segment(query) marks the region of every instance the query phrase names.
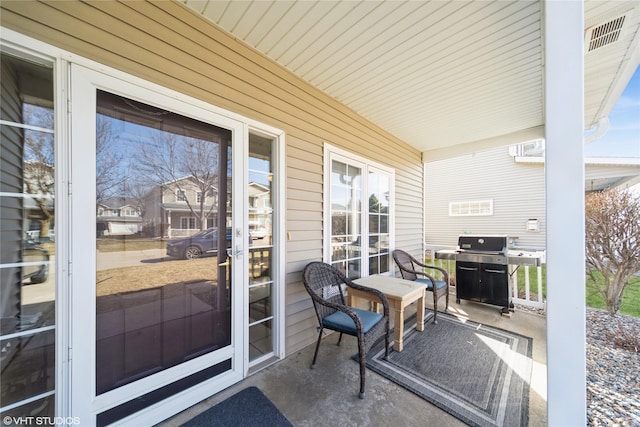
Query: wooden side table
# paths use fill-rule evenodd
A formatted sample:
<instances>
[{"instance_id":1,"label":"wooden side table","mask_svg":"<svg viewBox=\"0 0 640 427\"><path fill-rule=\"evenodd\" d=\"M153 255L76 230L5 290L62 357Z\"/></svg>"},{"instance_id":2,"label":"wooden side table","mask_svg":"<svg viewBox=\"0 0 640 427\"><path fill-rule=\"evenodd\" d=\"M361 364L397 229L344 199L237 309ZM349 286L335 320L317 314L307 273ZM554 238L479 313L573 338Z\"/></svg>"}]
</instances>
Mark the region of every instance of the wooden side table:
<instances>
[{"instance_id":1,"label":"wooden side table","mask_svg":"<svg viewBox=\"0 0 640 427\"><path fill-rule=\"evenodd\" d=\"M410 304L417 301L417 323L416 328L419 332L424 330L424 301L425 287L423 284L394 277L379 275L373 275L354 280L357 284L376 289L384 293L388 300L390 308L394 311L395 316L394 321L394 350L399 351L403 351L404 317L404 308ZM359 291L355 289L349 288L347 298L348 304L355 307L355 299L362 298L373 302L376 304L379 302L376 297L373 301L370 294Z\"/></svg>"}]
</instances>

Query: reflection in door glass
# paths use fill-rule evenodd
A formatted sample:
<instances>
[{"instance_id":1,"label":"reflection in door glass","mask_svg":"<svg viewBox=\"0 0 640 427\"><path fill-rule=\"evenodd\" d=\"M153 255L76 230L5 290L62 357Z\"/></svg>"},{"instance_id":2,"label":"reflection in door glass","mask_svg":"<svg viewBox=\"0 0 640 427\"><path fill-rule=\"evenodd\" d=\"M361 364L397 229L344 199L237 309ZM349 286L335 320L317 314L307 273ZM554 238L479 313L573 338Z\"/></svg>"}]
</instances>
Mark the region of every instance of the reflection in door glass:
<instances>
[{"instance_id":1,"label":"reflection in door glass","mask_svg":"<svg viewBox=\"0 0 640 427\"><path fill-rule=\"evenodd\" d=\"M0 196L0 243L2 249L0 259L0 412L3 416L18 417L53 417L55 392L55 301L56 287L54 263L55 251L55 180L53 84L52 68L38 65L3 53L0 58L2 90L1 94Z\"/></svg>"},{"instance_id":2,"label":"reflection in door glass","mask_svg":"<svg viewBox=\"0 0 640 427\"><path fill-rule=\"evenodd\" d=\"M342 271L351 279L361 277L362 227L361 221L362 213L361 197L362 191L362 168L335 160L332 161L330 197L331 201L331 264Z\"/></svg>"},{"instance_id":3,"label":"reflection in door glass","mask_svg":"<svg viewBox=\"0 0 640 427\"><path fill-rule=\"evenodd\" d=\"M274 213L272 205L273 171L273 139L260 136L252 133L249 137L249 164L248 199L250 245L248 262L249 268L249 360L254 361L273 352L273 320L274 316L273 309L273 217Z\"/></svg>"},{"instance_id":4,"label":"reflection in door glass","mask_svg":"<svg viewBox=\"0 0 640 427\"><path fill-rule=\"evenodd\" d=\"M97 259L96 294L96 393L100 394L231 344L231 294L230 267L226 251L231 245L231 204L229 180L231 173L231 131L110 93L98 91L96 126L96 239Z\"/></svg>"},{"instance_id":5,"label":"reflection in door glass","mask_svg":"<svg viewBox=\"0 0 640 427\"><path fill-rule=\"evenodd\" d=\"M389 214L390 180L387 174L370 171L368 177L369 229L369 246L368 250L369 262L369 275L387 272L389 269Z\"/></svg>"}]
</instances>

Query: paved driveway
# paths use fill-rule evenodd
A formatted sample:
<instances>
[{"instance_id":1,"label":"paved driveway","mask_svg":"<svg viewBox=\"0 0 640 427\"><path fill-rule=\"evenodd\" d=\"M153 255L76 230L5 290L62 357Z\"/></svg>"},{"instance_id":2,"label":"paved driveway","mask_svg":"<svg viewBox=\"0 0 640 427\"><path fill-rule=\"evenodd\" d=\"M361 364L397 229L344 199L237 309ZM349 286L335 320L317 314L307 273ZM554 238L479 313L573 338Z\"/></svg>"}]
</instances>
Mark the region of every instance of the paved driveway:
<instances>
[{"instance_id":1,"label":"paved driveway","mask_svg":"<svg viewBox=\"0 0 640 427\"><path fill-rule=\"evenodd\" d=\"M174 259L166 256L165 249L147 249L149 250L109 252L98 252L97 261L97 270L102 270L123 267L130 267L144 264L161 262Z\"/></svg>"}]
</instances>

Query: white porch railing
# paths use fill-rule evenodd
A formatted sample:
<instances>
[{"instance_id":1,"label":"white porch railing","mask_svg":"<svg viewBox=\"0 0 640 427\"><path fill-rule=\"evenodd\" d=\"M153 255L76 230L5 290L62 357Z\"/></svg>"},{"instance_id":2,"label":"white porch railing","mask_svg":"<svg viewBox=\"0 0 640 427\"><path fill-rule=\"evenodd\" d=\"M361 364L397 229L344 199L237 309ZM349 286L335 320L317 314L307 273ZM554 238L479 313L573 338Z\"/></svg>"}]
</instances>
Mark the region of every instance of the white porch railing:
<instances>
[{"instance_id":1,"label":"white porch railing","mask_svg":"<svg viewBox=\"0 0 640 427\"><path fill-rule=\"evenodd\" d=\"M513 303L532 308L546 310L546 299L543 293L543 266L534 267L509 265L509 270L511 286L512 298ZM425 245L425 259L428 264L435 265L446 269L449 273L450 277L455 277L455 261L451 260L435 259L435 251L445 249L455 250L457 247L449 247ZM518 269L524 273L520 275L523 280L519 279ZM541 257L543 265L546 256ZM532 282L537 285L532 290Z\"/></svg>"},{"instance_id":2,"label":"white porch railing","mask_svg":"<svg viewBox=\"0 0 640 427\"><path fill-rule=\"evenodd\" d=\"M543 280L542 266L533 267L527 266L517 266L509 265L509 271L511 276L512 292L512 299L513 303L534 308L546 310L546 300L543 295ZM535 279L537 284L535 293L531 293L530 270L535 268ZM524 285L521 287L518 282L517 268L524 268Z\"/></svg>"}]
</instances>

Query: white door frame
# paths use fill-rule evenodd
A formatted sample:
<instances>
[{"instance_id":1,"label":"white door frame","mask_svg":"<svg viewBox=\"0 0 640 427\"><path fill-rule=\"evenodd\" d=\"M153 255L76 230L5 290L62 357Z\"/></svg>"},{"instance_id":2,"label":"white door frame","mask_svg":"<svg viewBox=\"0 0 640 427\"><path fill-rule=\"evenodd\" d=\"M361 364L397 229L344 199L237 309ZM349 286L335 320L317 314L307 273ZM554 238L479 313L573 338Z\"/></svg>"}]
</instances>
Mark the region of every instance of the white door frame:
<instances>
[{"instance_id":1,"label":"white door frame","mask_svg":"<svg viewBox=\"0 0 640 427\"><path fill-rule=\"evenodd\" d=\"M122 420L121 425L134 424L143 420L145 424L157 422L242 379L246 370L244 363L244 313L247 272L243 262L232 262L232 302L232 318L231 345L105 393L95 396L95 363L96 254L95 241L95 180L96 90L100 89L173 111L232 131L233 169L233 195L242 195L246 186L243 165L247 142L246 125L236 120L217 114L209 109L166 95L166 90L157 91L77 65L71 64L71 121L70 132L71 142L72 242L72 259L71 361L71 412L85 422L94 423L96 414L107 410L204 368L231 358L232 369L176 395L170 403L164 402L153 405ZM232 217L234 230L248 230L244 225L245 198L234 196ZM248 236L238 236L234 232L232 246L242 256Z\"/></svg>"}]
</instances>

